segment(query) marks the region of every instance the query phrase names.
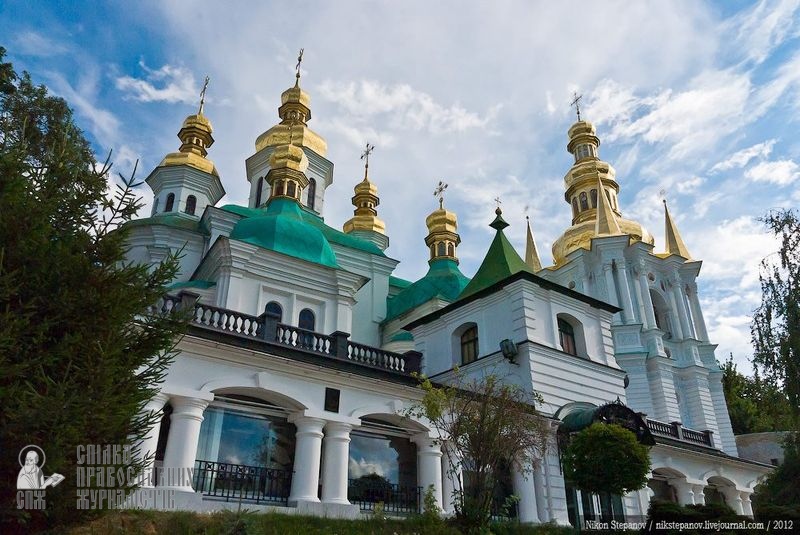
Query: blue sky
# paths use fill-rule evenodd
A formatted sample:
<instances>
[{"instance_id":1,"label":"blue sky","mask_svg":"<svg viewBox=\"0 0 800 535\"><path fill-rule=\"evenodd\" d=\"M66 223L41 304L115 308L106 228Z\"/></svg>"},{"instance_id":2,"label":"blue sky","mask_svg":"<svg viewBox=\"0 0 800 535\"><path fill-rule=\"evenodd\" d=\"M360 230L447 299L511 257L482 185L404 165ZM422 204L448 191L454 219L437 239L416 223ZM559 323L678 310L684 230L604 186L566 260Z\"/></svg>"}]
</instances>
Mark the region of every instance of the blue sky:
<instances>
[{"instance_id":1,"label":"blue sky","mask_svg":"<svg viewBox=\"0 0 800 535\"><path fill-rule=\"evenodd\" d=\"M796 207L800 198L800 141L797 136L800 105L800 0L749 2L534 2L502 1L491 2L355 1L329 2L3 2L0 6L0 34L13 64L67 99L100 155L113 148L117 170L127 174L139 158L141 178L179 145L176 134L184 117L195 111L203 76L211 76L206 111L214 126L216 142L209 153L220 171L229 202L246 203L245 158L253 154L255 137L277 122L278 95L292 83L297 49L305 47L302 85L312 96L312 128L327 139L335 182L326 192L325 221L338 228L350 217L352 189L362 174L359 152L367 140L378 146L370 161L370 173L382 196L379 211L392 241L388 254L402 261L396 275L415 280L427 270L424 218L437 205L431 193L439 179L449 183L445 205L459 215L461 270L472 276L491 241L494 198L500 195L510 237L522 253L527 205L544 265L551 263L551 243L570 224L570 209L563 199L563 176L571 164L565 133L575 117L569 106L573 90L584 94L584 117L594 122L601 140L601 157L616 166L623 216L641 221L656 238L656 251L663 250L662 189L691 254L704 262L699 283L706 319L721 360L731 351L745 371L750 353L749 316L760 300L757 263L777 248L756 219L772 207Z\"/></svg>"}]
</instances>

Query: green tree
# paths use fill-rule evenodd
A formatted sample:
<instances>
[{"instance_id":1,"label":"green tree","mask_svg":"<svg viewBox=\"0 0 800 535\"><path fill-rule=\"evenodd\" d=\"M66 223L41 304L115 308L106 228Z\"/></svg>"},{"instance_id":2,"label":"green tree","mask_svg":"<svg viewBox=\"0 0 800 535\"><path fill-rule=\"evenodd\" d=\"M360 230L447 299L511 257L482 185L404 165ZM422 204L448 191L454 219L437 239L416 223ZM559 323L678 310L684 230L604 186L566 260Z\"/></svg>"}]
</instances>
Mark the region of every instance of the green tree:
<instances>
[{"instance_id":1,"label":"green tree","mask_svg":"<svg viewBox=\"0 0 800 535\"><path fill-rule=\"evenodd\" d=\"M734 434L741 434L776 431L786 431L792 429L792 417L788 399L778 387L762 379L757 369L752 377L745 376L738 371L732 356L722 365L723 375L723 387Z\"/></svg>"},{"instance_id":2,"label":"green tree","mask_svg":"<svg viewBox=\"0 0 800 535\"><path fill-rule=\"evenodd\" d=\"M651 466L648 448L639 443L634 433L616 424L605 424L597 422L574 434L562 454L564 477L579 489L593 493L607 492L618 495L643 488L647 483L647 476Z\"/></svg>"},{"instance_id":3,"label":"green tree","mask_svg":"<svg viewBox=\"0 0 800 535\"><path fill-rule=\"evenodd\" d=\"M428 420L443 438L441 445L449 463L445 476L452 479L455 489L454 496L443 496L443 500L453 504L457 524L466 531L477 531L487 527L491 521L494 497L502 472L512 466L529 476L537 459L541 458L546 450L550 434L548 421L539 414L535 407L541 400L540 396L508 382L493 373L476 378L465 378L457 368L451 385L436 385L423 376L420 383L424 393L422 401L409 411L409 415ZM455 477L458 472L464 473L462 479Z\"/></svg>"},{"instance_id":4,"label":"green tree","mask_svg":"<svg viewBox=\"0 0 800 535\"><path fill-rule=\"evenodd\" d=\"M770 255L761 262L760 279L762 294L762 303L755 311L751 328L754 350L753 364L763 371L765 382L781 389L788 399L796 430L800 417L800 220L793 210L776 210L767 214L762 220L770 231L778 237L780 247L775 255Z\"/></svg>"},{"instance_id":5,"label":"green tree","mask_svg":"<svg viewBox=\"0 0 800 535\"><path fill-rule=\"evenodd\" d=\"M0 516L0 531L35 530L51 526L63 527L92 513L76 509L76 446L83 444L121 444L141 438L155 418L140 412L163 378L184 323L175 318L147 314L148 307L157 301L177 272L177 258L171 257L160 265L144 266L125 263L125 229L120 226L134 215L142 203L132 192L132 178L114 192L109 189L109 165L96 162L89 143L74 123L71 111L64 100L49 95L45 87L35 85L28 74L17 75L11 64L2 62L6 50L0 48L0 439L4 452L0 459L0 508L11 513ZM27 444L40 445L46 452L45 474L60 473L67 478L57 487L47 489L45 511L28 511L16 509L17 451Z\"/></svg>"}]
</instances>

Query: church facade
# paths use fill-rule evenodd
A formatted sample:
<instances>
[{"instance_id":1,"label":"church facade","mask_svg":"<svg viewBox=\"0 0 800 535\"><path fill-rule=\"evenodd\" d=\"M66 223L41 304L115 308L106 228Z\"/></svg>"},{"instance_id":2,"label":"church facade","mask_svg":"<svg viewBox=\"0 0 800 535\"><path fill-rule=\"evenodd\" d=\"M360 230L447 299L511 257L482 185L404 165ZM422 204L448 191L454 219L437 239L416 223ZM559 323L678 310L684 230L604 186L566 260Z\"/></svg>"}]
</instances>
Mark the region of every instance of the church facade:
<instances>
[{"instance_id":1,"label":"church facade","mask_svg":"<svg viewBox=\"0 0 800 535\"><path fill-rule=\"evenodd\" d=\"M245 166L250 189L248 206L220 205L225 188L207 152L213 141L211 123L202 110L183 121L178 152L168 154L146 179L154 194L153 213L129 224L129 260L153 264L180 249L180 275L156 311L185 310L192 318L162 388L146 408L164 415L140 449L155 459L150 485L174 491L178 508L206 511L245 504L296 513L355 517L381 503L389 515L418 512L425 489L432 488L437 504L449 513L457 477L442 452L442 438L426 422L407 417L407 409L421 398L415 371L444 384L453 380L455 366L468 378L494 373L544 397L539 409L552 428L552 446L527 475L511 469L501 477L505 492L521 498L514 513L523 522L579 523L587 518L634 518L644 516L651 497L685 503L725 502L741 514L751 515L750 495L769 467L738 458L721 384L721 374L703 318L696 285L701 263L692 259L665 205L666 252L655 253L653 237L640 224L622 218L613 166L599 158L600 141L591 122L579 121L570 128L568 150L575 160L565 177L565 198L573 223L553 245L554 266L542 266L530 228L524 261L504 235L505 222L499 208L490 224L496 234L478 271L471 278L459 270L457 217L443 203L427 217L429 270L419 281L407 281L392 275L399 262L385 253L390 241L378 215L379 193L366 170L353 195L354 215L339 231L323 220L326 190L334 180L325 140L308 127L312 104L298 82L281 95L280 122L259 136ZM563 479L556 438L614 413L637 423L653 442L649 487L625 496L583 495Z\"/></svg>"}]
</instances>

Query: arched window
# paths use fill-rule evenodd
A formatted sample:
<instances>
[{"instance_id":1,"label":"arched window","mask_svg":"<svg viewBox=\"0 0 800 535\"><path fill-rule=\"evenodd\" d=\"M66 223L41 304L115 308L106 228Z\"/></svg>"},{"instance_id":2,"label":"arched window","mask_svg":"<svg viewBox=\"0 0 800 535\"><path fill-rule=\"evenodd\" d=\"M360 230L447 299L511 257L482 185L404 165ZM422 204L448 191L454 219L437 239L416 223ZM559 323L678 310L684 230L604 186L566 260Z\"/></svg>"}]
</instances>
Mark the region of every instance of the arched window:
<instances>
[{"instance_id":1,"label":"arched window","mask_svg":"<svg viewBox=\"0 0 800 535\"><path fill-rule=\"evenodd\" d=\"M448 243L448 248L447 246L448 252L448 256L454 257L455 255L454 250L454 246L452 243Z\"/></svg>"},{"instance_id":2,"label":"arched window","mask_svg":"<svg viewBox=\"0 0 800 535\"><path fill-rule=\"evenodd\" d=\"M278 318L278 322L282 322L282 308L280 304L274 301L270 301L265 308L265 313L269 314Z\"/></svg>"},{"instance_id":3,"label":"arched window","mask_svg":"<svg viewBox=\"0 0 800 535\"><path fill-rule=\"evenodd\" d=\"M283 196L284 194L284 185L283 181L278 181L275 186L275 195L278 196Z\"/></svg>"},{"instance_id":4,"label":"arched window","mask_svg":"<svg viewBox=\"0 0 800 535\"><path fill-rule=\"evenodd\" d=\"M316 182L314 178L309 178L309 182L307 190L307 204L306 202L308 208L314 210L315 208L316 186Z\"/></svg>"},{"instance_id":5,"label":"arched window","mask_svg":"<svg viewBox=\"0 0 800 535\"><path fill-rule=\"evenodd\" d=\"M558 318L557 320L559 335L559 340L562 350L566 353L573 355L578 355L574 329L572 325L562 318Z\"/></svg>"},{"instance_id":6,"label":"arched window","mask_svg":"<svg viewBox=\"0 0 800 535\"><path fill-rule=\"evenodd\" d=\"M295 182L292 181L287 184L287 196L294 198L296 194L296 186Z\"/></svg>"},{"instance_id":7,"label":"arched window","mask_svg":"<svg viewBox=\"0 0 800 535\"><path fill-rule=\"evenodd\" d=\"M298 326L302 329L310 330L311 331L315 330L315 316L312 310L306 308L300 311L299 317Z\"/></svg>"},{"instance_id":8,"label":"arched window","mask_svg":"<svg viewBox=\"0 0 800 535\"><path fill-rule=\"evenodd\" d=\"M446 246L444 242L439 242L437 245L437 256L446 256Z\"/></svg>"},{"instance_id":9,"label":"arched window","mask_svg":"<svg viewBox=\"0 0 800 535\"><path fill-rule=\"evenodd\" d=\"M473 325L465 330L460 337L461 359L461 364L467 364L475 361L478 357L478 329L476 325Z\"/></svg>"},{"instance_id":10,"label":"arched window","mask_svg":"<svg viewBox=\"0 0 800 535\"><path fill-rule=\"evenodd\" d=\"M193 195L189 195L187 199L185 209L185 213L191 215L195 215L196 205L196 197Z\"/></svg>"},{"instance_id":11,"label":"arched window","mask_svg":"<svg viewBox=\"0 0 800 535\"><path fill-rule=\"evenodd\" d=\"M596 209L597 205L597 189L592 189L590 192L591 207Z\"/></svg>"},{"instance_id":12,"label":"arched window","mask_svg":"<svg viewBox=\"0 0 800 535\"><path fill-rule=\"evenodd\" d=\"M257 208L261 205L261 201L263 186L263 178L259 177L258 179L257 177L257 183L255 199L255 206L253 207Z\"/></svg>"},{"instance_id":13,"label":"arched window","mask_svg":"<svg viewBox=\"0 0 800 535\"><path fill-rule=\"evenodd\" d=\"M580 200L580 207L581 211L584 211L588 209L588 201L586 192L581 192L579 196Z\"/></svg>"},{"instance_id":14,"label":"arched window","mask_svg":"<svg viewBox=\"0 0 800 535\"><path fill-rule=\"evenodd\" d=\"M576 197L573 197L572 202L573 218L577 217L579 211L578 208L578 202Z\"/></svg>"},{"instance_id":15,"label":"arched window","mask_svg":"<svg viewBox=\"0 0 800 535\"><path fill-rule=\"evenodd\" d=\"M165 212L171 212L173 209L175 198L175 197L174 193L169 193L167 197L165 208Z\"/></svg>"},{"instance_id":16,"label":"arched window","mask_svg":"<svg viewBox=\"0 0 800 535\"><path fill-rule=\"evenodd\" d=\"M653 310L657 328L665 332L665 339L669 339L672 338L671 317L668 304L662 295L653 289L650 289L650 295L653 306Z\"/></svg>"}]
</instances>

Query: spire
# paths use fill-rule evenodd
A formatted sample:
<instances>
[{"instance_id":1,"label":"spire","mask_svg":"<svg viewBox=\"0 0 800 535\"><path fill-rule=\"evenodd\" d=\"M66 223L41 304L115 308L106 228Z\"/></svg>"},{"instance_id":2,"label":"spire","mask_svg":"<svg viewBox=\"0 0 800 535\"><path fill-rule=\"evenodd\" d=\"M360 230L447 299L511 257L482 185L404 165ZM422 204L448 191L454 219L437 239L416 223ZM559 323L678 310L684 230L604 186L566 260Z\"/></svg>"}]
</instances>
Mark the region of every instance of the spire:
<instances>
[{"instance_id":1,"label":"spire","mask_svg":"<svg viewBox=\"0 0 800 535\"><path fill-rule=\"evenodd\" d=\"M526 215L527 227L527 237L526 244L525 263L532 271L537 272L541 270L542 268L532 231L530 223L530 218Z\"/></svg>"},{"instance_id":2,"label":"spire","mask_svg":"<svg viewBox=\"0 0 800 535\"><path fill-rule=\"evenodd\" d=\"M663 200L665 213L665 231L666 253L670 255L676 255L684 258L690 261L691 257L686 246L683 241L675 224L669 212L666 199Z\"/></svg>"},{"instance_id":3,"label":"spire","mask_svg":"<svg viewBox=\"0 0 800 535\"><path fill-rule=\"evenodd\" d=\"M310 98L309 94L303 90L299 84L301 75L300 67L303 57L304 49L300 49L297 63L295 67L295 84L281 94L281 104L278 109L279 123L260 135L256 140L255 144L257 152L267 147L271 147L287 143L290 135L294 136L295 144L312 150L324 158L327 152L327 145L324 139L308 128L307 123L311 119Z\"/></svg>"},{"instance_id":4,"label":"spire","mask_svg":"<svg viewBox=\"0 0 800 535\"><path fill-rule=\"evenodd\" d=\"M531 268L525 263L505 236L503 230L509 226L502 217L502 210L498 206L495 211L496 216L494 220L489 226L496 230L496 234L481 265L470 282L464 289L459 298L460 299L473 294L490 286L495 283L504 279L515 273L522 271L532 272Z\"/></svg>"},{"instance_id":5,"label":"spire","mask_svg":"<svg viewBox=\"0 0 800 535\"><path fill-rule=\"evenodd\" d=\"M206 77L200 96L200 101L198 113L187 117L177 135L181 141L181 145L177 151L167 155L158 166L168 166L187 165L218 177L218 173L212 161L207 159L208 149L214 142L212 134L213 129L210 121L203 113L207 87L210 79Z\"/></svg>"},{"instance_id":6,"label":"spire","mask_svg":"<svg viewBox=\"0 0 800 535\"><path fill-rule=\"evenodd\" d=\"M365 161L364 179L356 185L354 189L354 195L351 200L355 208L353 217L345 223L343 229L345 233L349 233L357 231L375 232L381 234L385 234L385 223L377 217L377 212L376 208L380 203L377 187L370 181L368 176L369 162L369 156L374 150L375 146L367 143L365 149L360 158Z\"/></svg>"},{"instance_id":7,"label":"spire","mask_svg":"<svg viewBox=\"0 0 800 535\"><path fill-rule=\"evenodd\" d=\"M457 219L456 214L443 208L443 194L449 185L440 181L433 194L439 200L439 208L430 214L426 219L426 225L429 232L425 239L425 243L429 247L430 253L429 263L439 259L447 259L457 261L456 249L461 240L457 230Z\"/></svg>"},{"instance_id":8,"label":"spire","mask_svg":"<svg viewBox=\"0 0 800 535\"><path fill-rule=\"evenodd\" d=\"M614 212L611 207L601 181L598 176L598 188L597 209L595 225L595 236L600 237L598 236L618 235L622 234Z\"/></svg>"}]
</instances>

